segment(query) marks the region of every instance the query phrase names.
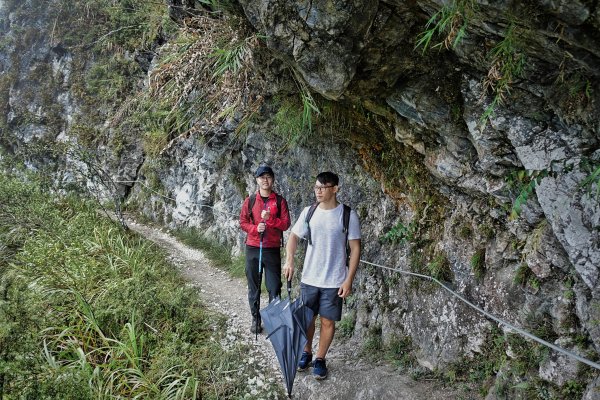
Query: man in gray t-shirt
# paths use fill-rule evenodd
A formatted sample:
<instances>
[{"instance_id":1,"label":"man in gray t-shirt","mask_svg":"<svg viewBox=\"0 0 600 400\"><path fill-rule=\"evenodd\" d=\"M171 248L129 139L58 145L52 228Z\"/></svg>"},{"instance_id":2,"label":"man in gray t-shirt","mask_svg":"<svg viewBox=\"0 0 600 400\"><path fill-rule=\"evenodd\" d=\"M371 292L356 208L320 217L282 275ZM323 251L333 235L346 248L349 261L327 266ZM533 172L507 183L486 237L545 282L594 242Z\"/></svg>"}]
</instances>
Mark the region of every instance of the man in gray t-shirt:
<instances>
[{"instance_id":1,"label":"man in gray t-shirt","mask_svg":"<svg viewBox=\"0 0 600 400\"><path fill-rule=\"evenodd\" d=\"M360 227L358 217L355 211L350 211L347 239L351 251L348 268L346 268L346 234L343 223L344 205L337 201L339 179L337 175L331 172L323 172L317 176L314 189L318 205L309 221L311 241L307 248L301 281L301 294L303 303L314 311L315 317L308 328L308 340L298 366L299 371L306 370L312 362L312 343L315 330L315 318L319 314L321 323L319 345L313 367L313 373L316 379L324 379L328 376L325 358L335 332L335 321L341 320L342 300L350 294L360 257ZM309 227L305 220L310 207L306 207L294 225L288 240L286 262L283 271L287 279L291 280L294 269L294 257L299 238L305 238L309 232Z\"/></svg>"}]
</instances>

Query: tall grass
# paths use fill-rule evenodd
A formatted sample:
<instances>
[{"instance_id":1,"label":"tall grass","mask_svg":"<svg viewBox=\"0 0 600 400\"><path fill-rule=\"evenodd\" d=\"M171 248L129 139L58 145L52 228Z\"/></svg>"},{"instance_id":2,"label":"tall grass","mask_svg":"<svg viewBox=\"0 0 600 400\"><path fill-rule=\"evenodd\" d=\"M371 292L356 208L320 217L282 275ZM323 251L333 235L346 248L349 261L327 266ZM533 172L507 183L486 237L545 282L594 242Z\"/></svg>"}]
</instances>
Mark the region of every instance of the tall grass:
<instances>
[{"instance_id":1,"label":"tall grass","mask_svg":"<svg viewBox=\"0 0 600 400\"><path fill-rule=\"evenodd\" d=\"M217 47L209 56L214 58L213 67L214 71L211 78L222 77L228 70L235 74L242 69L252 55L252 43L258 39L258 36L253 35L244 39L221 48Z\"/></svg>"},{"instance_id":2,"label":"tall grass","mask_svg":"<svg viewBox=\"0 0 600 400\"><path fill-rule=\"evenodd\" d=\"M481 125L485 126L487 120L494 115L495 108L505 102L515 81L523 76L526 63L526 58L522 49L523 45L522 43L523 31L518 28L514 22L511 22L506 29L503 39L496 44L490 51L491 59L491 65L487 75L483 81L484 97L487 92L493 92L493 98L480 118Z\"/></svg>"},{"instance_id":3,"label":"tall grass","mask_svg":"<svg viewBox=\"0 0 600 400\"><path fill-rule=\"evenodd\" d=\"M242 362L248 349L238 346L226 351L219 346L222 319L205 311L197 296L165 261L164 254L153 245L121 229L112 222L99 216L92 204L74 197L54 198L45 194L36 183L23 183L11 177L0 176L0 329L0 398L72 399L137 398L183 399L243 397L247 376L253 373L249 365Z\"/></svg>"},{"instance_id":4,"label":"tall grass","mask_svg":"<svg viewBox=\"0 0 600 400\"><path fill-rule=\"evenodd\" d=\"M470 20L474 15L474 10L476 6L476 2L469 0L456 0L444 5L440 10L433 14L427 22L424 31L420 33L415 44L415 49L422 46L422 53L425 53L428 47L439 48L443 46L447 49L456 47L466 35L467 30ZM434 37L438 37L444 35L446 35L442 41L431 46L431 42Z\"/></svg>"},{"instance_id":5,"label":"tall grass","mask_svg":"<svg viewBox=\"0 0 600 400\"><path fill-rule=\"evenodd\" d=\"M295 81L299 97L278 98L279 108L274 117L275 127L274 131L275 135L282 139L284 143L284 149L288 149L303 145L313 138L317 133L314 124L318 118L322 116L317 100L313 95L308 86L300 75L295 69L290 67L291 75Z\"/></svg>"}]
</instances>

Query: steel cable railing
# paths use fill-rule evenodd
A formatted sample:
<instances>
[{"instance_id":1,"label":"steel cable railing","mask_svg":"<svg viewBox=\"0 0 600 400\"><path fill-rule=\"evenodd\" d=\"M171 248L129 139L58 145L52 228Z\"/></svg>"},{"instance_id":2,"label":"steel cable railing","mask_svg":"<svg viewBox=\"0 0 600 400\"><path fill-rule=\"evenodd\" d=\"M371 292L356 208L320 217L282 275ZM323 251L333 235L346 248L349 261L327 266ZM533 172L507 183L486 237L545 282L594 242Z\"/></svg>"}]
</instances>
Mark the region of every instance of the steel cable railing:
<instances>
[{"instance_id":1,"label":"steel cable railing","mask_svg":"<svg viewBox=\"0 0 600 400\"><path fill-rule=\"evenodd\" d=\"M587 359L567 350L546 341L528 332L505 321L484 310L471 302L436 279L430 276L381 265L363 260L360 260L361 263L388 270L432 281L439 285L453 296L485 316L517 332L522 335L535 341L556 351L566 355L590 366L596 369L600 370L600 364Z\"/></svg>"}]
</instances>

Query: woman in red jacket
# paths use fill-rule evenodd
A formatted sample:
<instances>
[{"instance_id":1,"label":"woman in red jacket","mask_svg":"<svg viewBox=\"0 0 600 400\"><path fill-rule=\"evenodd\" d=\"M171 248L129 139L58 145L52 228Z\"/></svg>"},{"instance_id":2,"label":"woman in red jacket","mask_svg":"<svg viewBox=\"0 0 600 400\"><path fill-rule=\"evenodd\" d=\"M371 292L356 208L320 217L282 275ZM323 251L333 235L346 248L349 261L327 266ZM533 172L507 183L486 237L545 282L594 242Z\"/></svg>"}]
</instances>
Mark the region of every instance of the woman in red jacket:
<instances>
[{"instance_id":1,"label":"woman in red jacket","mask_svg":"<svg viewBox=\"0 0 600 400\"><path fill-rule=\"evenodd\" d=\"M259 310L260 287L258 265L260 249L261 236L262 234L262 268L265 273L265 281L269 296L269 301L281 294L281 256L280 252L283 242L283 232L290 227L290 219L287 202L283 197L273 191L274 177L273 169L265 165L259 167L255 173L258 191L245 199L240 212L240 227L247 233L246 244L246 275L248 283L248 300L253 320L251 330L253 334L262 331Z\"/></svg>"}]
</instances>

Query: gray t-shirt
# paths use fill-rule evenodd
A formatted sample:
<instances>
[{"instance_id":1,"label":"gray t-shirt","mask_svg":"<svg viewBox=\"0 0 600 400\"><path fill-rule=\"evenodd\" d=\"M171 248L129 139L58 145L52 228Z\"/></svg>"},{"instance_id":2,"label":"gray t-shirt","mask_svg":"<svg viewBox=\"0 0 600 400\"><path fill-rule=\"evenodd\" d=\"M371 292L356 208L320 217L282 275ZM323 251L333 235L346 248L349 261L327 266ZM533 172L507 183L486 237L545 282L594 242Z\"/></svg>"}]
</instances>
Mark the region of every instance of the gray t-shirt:
<instances>
[{"instance_id":1,"label":"gray t-shirt","mask_svg":"<svg viewBox=\"0 0 600 400\"><path fill-rule=\"evenodd\" d=\"M325 210L317 207L310 221L312 245L308 245L303 270L301 281L306 284L322 288L339 288L347 277L345 234L343 230L343 205L339 204L335 209ZM301 238L306 238L308 231L305 223L306 215L310 207L305 207L292 229L293 233ZM351 210L348 233L348 240L360 239L361 235L358 217L355 211Z\"/></svg>"}]
</instances>

